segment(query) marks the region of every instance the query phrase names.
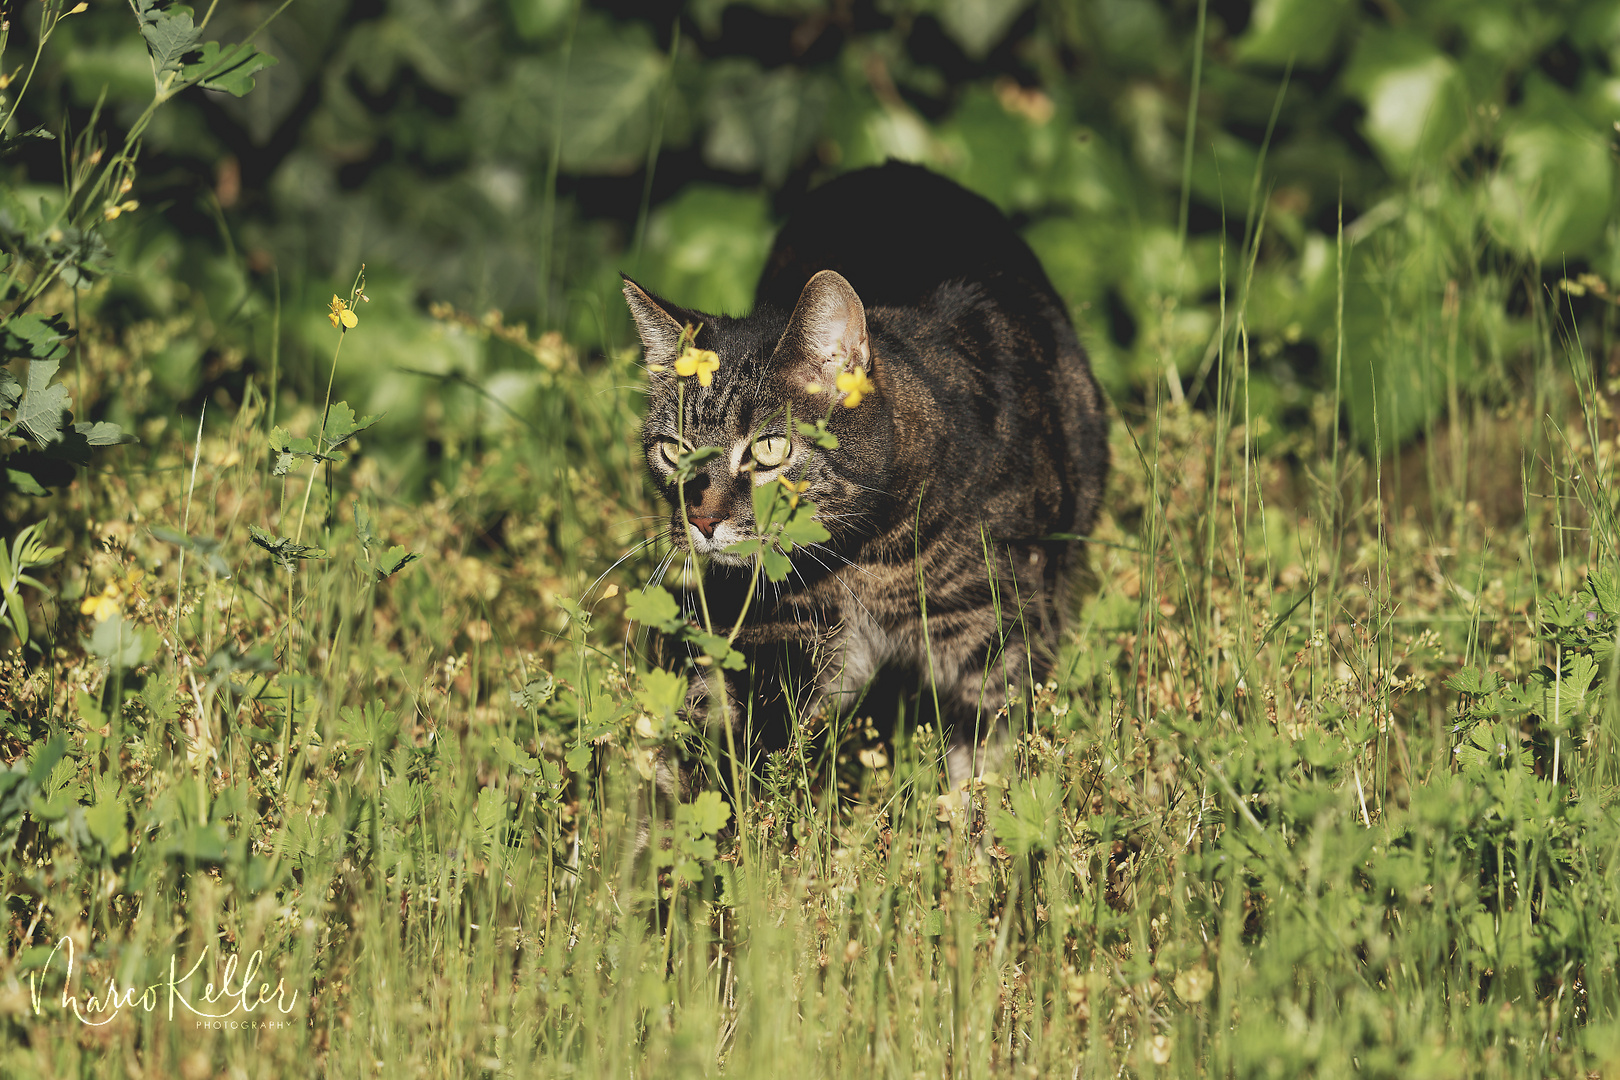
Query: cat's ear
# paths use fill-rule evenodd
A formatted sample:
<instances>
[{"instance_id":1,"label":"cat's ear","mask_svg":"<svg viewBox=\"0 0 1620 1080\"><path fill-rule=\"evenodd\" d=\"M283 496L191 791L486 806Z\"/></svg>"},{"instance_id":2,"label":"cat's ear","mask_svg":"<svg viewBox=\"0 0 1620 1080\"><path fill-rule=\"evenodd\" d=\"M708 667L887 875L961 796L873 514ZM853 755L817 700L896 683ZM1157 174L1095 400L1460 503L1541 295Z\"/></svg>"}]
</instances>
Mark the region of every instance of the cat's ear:
<instances>
[{"instance_id":1,"label":"cat's ear","mask_svg":"<svg viewBox=\"0 0 1620 1080\"><path fill-rule=\"evenodd\" d=\"M790 365L804 383L817 383L830 393L838 375L858 369L869 372L871 361L864 306L853 288L843 276L832 270L824 270L815 274L804 287L785 331L772 357L779 364Z\"/></svg>"},{"instance_id":2,"label":"cat's ear","mask_svg":"<svg viewBox=\"0 0 1620 1080\"><path fill-rule=\"evenodd\" d=\"M663 303L644 290L628 277L623 275L624 293L641 339L648 365L673 365L683 331L683 324L667 310Z\"/></svg>"}]
</instances>

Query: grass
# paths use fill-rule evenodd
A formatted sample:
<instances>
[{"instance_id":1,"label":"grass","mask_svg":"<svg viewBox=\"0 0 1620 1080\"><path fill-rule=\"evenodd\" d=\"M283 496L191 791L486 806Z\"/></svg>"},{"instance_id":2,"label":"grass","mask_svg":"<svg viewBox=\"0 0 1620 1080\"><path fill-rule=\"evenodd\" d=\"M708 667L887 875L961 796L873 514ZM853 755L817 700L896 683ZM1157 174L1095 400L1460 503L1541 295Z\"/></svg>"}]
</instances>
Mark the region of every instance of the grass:
<instances>
[{"instance_id":1,"label":"grass","mask_svg":"<svg viewBox=\"0 0 1620 1080\"><path fill-rule=\"evenodd\" d=\"M653 802L654 755L695 751L624 618L624 595L656 570L658 513L640 482L635 358L547 347L539 415L480 445L475 424L448 420L445 470L418 496L362 436L355 459L273 475L262 388L195 424L148 421L144 439L48 503L47 532L67 547L30 622L55 627L49 650L7 654L0 690L7 772L0 776L8 950L0 967L0 1073L9 1076L1105 1076L1580 1076L1620 1070L1614 638L1620 614L1612 503L1613 421L1576 338L1549 320L1509 396L1461 397L1415 450L1365 453L1341 438L1337 397L1316 396L1299 428L1265 433L1247 421L1248 342L1239 311L1210 376L1214 408L1157 402L1113 425L1114 473L1090 552L1091 584L1051 681L1015 710L1012 766L974 786L971 809L941 797L943 736L913 716L855 715L765 762L741 808L712 793L654 822L656 859L636 858L634 836ZM96 331L92 305L75 390L84 407L133 384L162 327L117 340ZM287 536L308 503L303 541L325 552L286 571L247 538L250 524ZM320 433L328 418L286 395L274 420L297 436ZM372 552L397 543L424 556L379 581ZM239 989L252 956L265 974L234 999L206 1003L203 982ZM114 608L101 623L79 607L99 594ZM169 1016L171 958L186 1000ZM446 333L489 333L475 320L448 319Z\"/></svg>"}]
</instances>

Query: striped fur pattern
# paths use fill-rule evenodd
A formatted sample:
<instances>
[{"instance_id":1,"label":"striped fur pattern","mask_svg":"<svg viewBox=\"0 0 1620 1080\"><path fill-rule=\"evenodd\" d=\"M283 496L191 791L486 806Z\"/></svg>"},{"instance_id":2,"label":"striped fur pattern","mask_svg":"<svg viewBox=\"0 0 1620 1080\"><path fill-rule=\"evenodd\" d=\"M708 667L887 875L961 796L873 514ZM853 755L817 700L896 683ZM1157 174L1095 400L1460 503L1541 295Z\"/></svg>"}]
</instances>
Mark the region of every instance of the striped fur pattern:
<instances>
[{"instance_id":1,"label":"striped fur pattern","mask_svg":"<svg viewBox=\"0 0 1620 1080\"><path fill-rule=\"evenodd\" d=\"M991 732L997 711L1028 681L1049 673L1066 603L1064 586L1076 545L1052 534L1085 534L1091 527L1108 469L1104 402L1062 303L1030 250L994 206L924 169L892 163L839 178L811 193L777 238L749 316L738 318L684 310L626 281L625 289L650 365L650 403L642 437L654 483L670 505L670 537L676 548L707 555L706 590L714 619L729 626L742 602L751 567L724 547L755 535L750 488L785 476L805 479L831 540L793 553L793 573L779 586L761 582L739 639L754 670L727 679L735 716L763 717L773 702L797 717L849 706L880 667L900 664L928 678L955 733L949 769L955 782L972 772L972 746ZM684 325L701 326L695 344L716 353L721 364L706 389L670 369ZM667 451L677 441L721 448L678 501ZM787 407L796 420L827 416L838 448L822 451L786 427ZM838 374L864 370L874 389L851 408L834 389Z\"/></svg>"}]
</instances>

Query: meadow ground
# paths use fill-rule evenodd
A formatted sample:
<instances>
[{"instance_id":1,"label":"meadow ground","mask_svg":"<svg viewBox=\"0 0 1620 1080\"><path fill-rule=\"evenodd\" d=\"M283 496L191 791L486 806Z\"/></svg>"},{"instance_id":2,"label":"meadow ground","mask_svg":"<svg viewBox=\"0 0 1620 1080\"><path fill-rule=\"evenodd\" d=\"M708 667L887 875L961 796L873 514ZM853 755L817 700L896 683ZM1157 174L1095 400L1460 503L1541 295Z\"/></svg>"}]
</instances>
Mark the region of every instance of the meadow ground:
<instances>
[{"instance_id":1,"label":"meadow ground","mask_svg":"<svg viewBox=\"0 0 1620 1080\"><path fill-rule=\"evenodd\" d=\"M1114 473L1089 553L1091 574L1054 678L1011 712L1016 752L961 799L941 799L943 738L911 708L804 724L790 751L761 763L735 805L720 785L660 823L659 859L635 859L630 842L651 798L654 752L696 754L729 771L726 745L706 745L677 721L678 683L653 671L625 603L660 567L659 518L640 476L638 357L622 350L583 359L565 343L441 311L440 332L527 350L543 383L542 413L508 423L505 436L443 447L457 480L404 497L357 419L249 382L233 409L147 426L57 495L40 542L68 548L46 567L58 595L23 587L33 628L54 646L5 656L0 697L8 771L0 772L7 948L0 964L0 1072L9 1077L290 1076L1582 1076L1620 1071L1617 777L1615 423L1576 327L1547 310L1506 405L1465 396L1403 452L1366 453L1342 433L1333 396L1313 397L1306 422L1282 433L1247 419L1247 338L1234 331L1211 361L1207 410L1165 400L1114 419ZM163 342L91 331L77 343L75 398L146 393L142 357Z\"/></svg>"}]
</instances>

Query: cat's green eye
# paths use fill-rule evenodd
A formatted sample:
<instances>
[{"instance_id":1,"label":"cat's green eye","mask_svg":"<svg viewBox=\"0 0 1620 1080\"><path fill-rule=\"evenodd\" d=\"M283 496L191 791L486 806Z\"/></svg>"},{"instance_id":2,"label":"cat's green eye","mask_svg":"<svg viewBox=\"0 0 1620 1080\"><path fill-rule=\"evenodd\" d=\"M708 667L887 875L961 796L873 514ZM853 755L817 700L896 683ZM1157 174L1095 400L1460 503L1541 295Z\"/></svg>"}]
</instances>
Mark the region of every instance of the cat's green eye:
<instances>
[{"instance_id":1,"label":"cat's green eye","mask_svg":"<svg viewBox=\"0 0 1620 1080\"><path fill-rule=\"evenodd\" d=\"M751 452L755 463L764 468L771 468L781 464L789 457L790 441L784 436L772 436L756 440L752 445Z\"/></svg>"},{"instance_id":2,"label":"cat's green eye","mask_svg":"<svg viewBox=\"0 0 1620 1080\"><path fill-rule=\"evenodd\" d=\"M659 444L659 449L667 461L672 465L676 464L683 451L681 444L674 440L662 440Z\"/></svg>"}]
</instances>

